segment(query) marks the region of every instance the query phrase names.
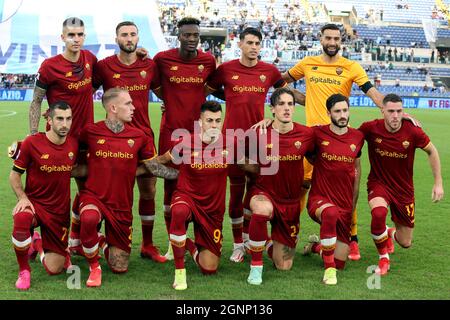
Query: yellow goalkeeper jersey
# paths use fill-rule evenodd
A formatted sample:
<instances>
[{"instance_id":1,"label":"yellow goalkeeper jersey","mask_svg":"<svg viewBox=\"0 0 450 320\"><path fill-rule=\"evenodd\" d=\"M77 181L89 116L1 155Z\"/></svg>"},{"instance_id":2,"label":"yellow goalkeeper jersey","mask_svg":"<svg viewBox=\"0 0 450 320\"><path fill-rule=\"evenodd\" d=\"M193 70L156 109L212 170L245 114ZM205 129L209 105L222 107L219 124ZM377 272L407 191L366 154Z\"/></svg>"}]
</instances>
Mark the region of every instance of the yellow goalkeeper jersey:
<instances>
[{"instance_id":1,"label":"yellow goalkeeper jersey","mask_svg":"<svg viewBox=\"0 0 450 320\"><path fill-rule=\"evenodd\" d=\"M306 57L300 61L287 72L293 79L298 80L305 77L306 89L306 101L305 105L306 119L306 125L309 126L329 124L330 120L327 114L326 103L326 99L333 94L339 93L347 97L350 97L353 81L360 87L370 85L370 81L365 71L359 63L340 57L337 62L331 64L325 63L321 56L314 56Z\"/></svg>"}]
</instances>

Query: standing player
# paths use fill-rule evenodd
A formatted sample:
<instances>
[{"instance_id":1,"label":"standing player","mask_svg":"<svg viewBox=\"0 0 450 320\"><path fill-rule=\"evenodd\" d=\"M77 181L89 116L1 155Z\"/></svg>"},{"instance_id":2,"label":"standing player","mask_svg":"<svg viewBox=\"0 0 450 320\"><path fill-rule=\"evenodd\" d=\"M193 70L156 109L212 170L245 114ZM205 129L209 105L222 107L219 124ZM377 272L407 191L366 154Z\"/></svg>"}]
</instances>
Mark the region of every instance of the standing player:
<instances>
[{"instance_id":1,"label":"standing player","mask_svg":"<svg viewBox=\"0 0 450 320\"><path fill-rule=\"evenodd\" d=\"M253 125L264 118L264 107L267 94L271 87L282 87L286 84L277 68L273 65L258 60L261 48L262 35L260 31L251 27L245 29L240 35L239 46L241 50L241 58L224 63L218 67L211 79L207 83L206 92L207 94L224 87L226 102L226 114L223 129L239 129L246 131ZM246 173L236 165L229 165L230 190L229 213L231 220L234 241L233 250L230 260L234 262L243 262L245 253L243 236L248 241L248 231L243 229L244 220L242 199L246 188ZM247 191L253 183L252 179L247 177ZM247 213L246 220L248 221L251 213Z\"/></svg>"},{"instance_id":2,"label":"standing player","mask_svg":"<svg viewBox=\"0 0 450 320\"><path fill-rule=\"evenodd\" d=\"M351 233L352 212L356 205L359 192L360 170L360 161L361 149L364 143L364 136L360 131L348 127L349 117L349 99L340 94L333 94L325 101L331 124L313 127L315 150L314 169L308 201L308 213L313 220L320 224L320 246L318 241L307 246L304 253L314 252L318 254L321 250L325 270L323 282L328 285L337 285L336 269L343 269L348 256Z\"/></svg>"},{"instance_id":3,"label":"standing player","mask_svg":"<svg viewBox=\"0 0 450 320\"><path fill-rule=\"evenodd\" d=\"M94 76L94 85L96 88L102 85L104 91L114 87L118 87L127 89L132 99L135 109L133 119L130 125L140 129L154 141L154 135L150 125L150 121L148 113L149 93L150 89L156 90L159 86L159 79L157 69L152 59L148 58L144 60L139 58L136 53L139 38L137 26L133 22L125 21L118 24L116 28L116 42L120 49L119 54L108 57L98 62ZM159 250L153 244L153 228L155 216L155 207L156 177L149 174L145 174L137 177L137 182L140 194L139 203L139 213L141 220L143 242L141 248L141 256L149 258L157 262L165 262L166 258L160 255Z\"/></svg>"},{"instance_id":4,"label":"standing player","mask_svg":"<svg viewBox=\"0 0 450 320\"><path fill-rule=\"evenodd\" d=\"M185 249L188 249L203 274L212 274L216 273L220 260L222 243L222 225L225 209L225 202L228 159L234 154L234 150L227 150L227 142L225 136L221 134L222 120L222 109L220 103L213 101L202 103L200 119L200 133L190 135L162 156L166 162L181 157L184 161L179 167L179 176L176 190L173 194L171 208L172 216L169 235L175 260L175 279L173 284L174 290L187 290L186 273L184 261ZM189 222L193 222L194 226L195 242L186 237L187 226Z\"/></svg>"},{"instance_id":5,"label":"standing player","mask_svg":"<svg viewBox=\"0 0 450 320\"><path fill-rule=\"evenodd\" d=\"M366 73L359 63L346 59L339 54L342 39L341 32L338 26L334 24L327 24L321 28L321 37L320 41L323 48L323 54L316 56L312 56L306 57L289 70L283 74L283 79L289 83L305 78L306 88L306 100L305 109L307 126L326 125L330 123L330 119L325 108L327 98L332 94L339 93L346 97L350 96L353 83L356 83L363 92L379 107L381 107L383 96L371 83ZM357 215L355 210L352 219L352 241L350 245L350 252L349 259L354 260L360 260L360 255L357 240ZM312 174L312 167L305 159L305 178L301 201L302 205L302 210L306 205L306 195L310 187Z\"/></svg>"},{"instance_id":6,"label":"standing player","mask_svg":"<svg viewBox=\"0 0 450 320\"><path fill-rule=\"evenodd\" d=\"M159 140L159 154L163 155L171 148L172 144L171 137L174 130L179 128L188 130L193 133L194 127L194 123L200 118L200 106L205 101L205 97L203 89L206 81L216 68L215 60L213 56L203 52L197 48L200 40L200 21L194 18L186 17L178 21L178 39L180 43L179 48L172 49L159 53L153 58L158 68L161 84L161 93L165 108L161 121ZM171 198L176 186L176 181L172 180L164 180L164 213L167 230L169 232L170 222L170 208ZM169 259L173 259L170 243L169 250L166 256Z\"/></svg>"},{"instance_id":7,"label":"standing player","mask_svg":"<svg viewBox=\"0 0 450 320\"><path fill-rule=\"evenodd\" d=\"M37 132L39 125L39 121L41 114L41 107L43 99L46 95L49 105L59 100L66 101L72 108L73 118L72 120L73 124L69 134L73 137L78 138L82 128L86 125L94 122L93 103L92 95L93 91L92 83L93 71L98 59L89 51L81 49L84 43L86 34L83 21L78 18L72 17L64 20L61 38L65 45L65 49L63 53L47 59L43 62L38 71L34 93L29 112L30 131L31 135ZM69 239L69 245L72 249L79 247L79 218L77 210L78 202L78 192L74 200L72 218L72 226ZM79 190L83 186L83 180L76 179Z\"/></svg>"},{"instance_id":8,"label":"standing player","mask_svg":"<svg viewBox=\"0 0 450 320\"><path fill-rule=\"evenodd\" d=\"M93 108L93 99L92 78L93 72L97 59L90 51L81 49L84 43L85 37L85 30L83 21L78 18L72 17L64 20L61 38L65 45L65 49L63 53L47 59L43 62L38 71L34 93L29 112L29 117L30 133L34 135L38 130L41 113L41 107L43 99L46 95L49 104L53 104L57 101L65 101L72 107L73 117L73 125L70 131L71 136L78 138L80 131L85 125L94 121Z\"/></svg>"},{"instance_id":9,"label":"standing player","mask_svg":"<svg viewBox=\"0 0 450 320\"><path fill-rule=\"evenodd\" d=\"M106 120L86 126L80 136L81 150L86 149L88 158L87 160L88 172L85 189L80 191L80 237L84 255L90 265L90 274L87 283L87 287L97 287L101 285L101 277L102 273L99 262L99 244L103 249L104 255L112 271L116 273L122 273L127 272L129 255L131 250L133 189L138 161L142 162L154 175L174 179L178 175L176 170L162 166L153 158L155 154L151 137L147 135L141 130L128 125L132 120L134 109L131 98L127 90L119 88L111 88L105 92L102 98L102 102L107 114ZM98 235L97 226L104 218L106 239Z\"/></svg>"},{"instance_id":10,"label":"standing player","mask_svg":"<svg viewBox=\"0 0 450 320\"><path fill-rule=\"evenodd\" d=\"M372 216L371 232L379 254L379 262L375 273L385 276L390 268L389 251L393 252L393 239L404 248L409 248L412 243L415 214L415 204L413 180L413 172L415 149L419 148L424 150L427 154L434 178L434 184L432 190L432 202L438 202L443 198L444 192L442 182L440 162L438 151L421 128L415 127L409 122L402 120L403 112L402 99L394 94L387 94L383 100L383 118L363 123L359 128L364 134L368 144L369 158L371 167L367 184L369 204ZM389 206L391 213L391 218L396 227L388 229L385 223Z\"/></svg>"},{"instance_id":11,"label":"standing player","mask_svg":"<svg viewBox=\"0 0 450 320\"><path fill-rule=\"evenodd\" d=\"M258 135L259 139L266 136L267 140L263 154L265 158L271 161L267 164L262 164L260 155L259 160L259 167L269 166L274 162L278 162L278 173L271 175L259 175L254 186L251 190L250 208L252 212L249 230L249 245L251 252L251 264L250 273L247 280L249 284L258 285L262 284L263 259L262 255L268 239L267 222L270 221L272 226L271 236L274 246L268 250L269 254L276 268L280 270L290 270L293 262L300 224L300 206L299 199L303 178L303 159L305 154L313 151L313 133L312 129L292 121L295 103L294 93L289 88L279 88L274 91L271 97L271 110L274 115L274 120L267 130L267 134Z\"/></svg>"},{"instance_id":12,"label":"standing player","mask_svg":"<svg viewBox=\"0 0 450 320\"><path fill-rule=\"evenodd\" d=\"M29 263L29 253L38 252L42 263L49 275L59 274L70 265L70 257L66 251L68 243L68 232L70 221L70 183L71 171L76 162L78 147L76 139L68 136L72 121L71 107L63 101L50 104L47 122L51 129L45 133L37 133L28 137L23 141L9 178L11 186L19 201L13 210L13 219L14 223L12 237L14 248L19 266L19 275L15 287L20 290L26 290L30 287L31 275L31 269ZM36 231L31 238L31 230L39 226L41 227L42 239ZM22 185L21 175L27 171L25 190Z\"/></svg>"}]
</instances>

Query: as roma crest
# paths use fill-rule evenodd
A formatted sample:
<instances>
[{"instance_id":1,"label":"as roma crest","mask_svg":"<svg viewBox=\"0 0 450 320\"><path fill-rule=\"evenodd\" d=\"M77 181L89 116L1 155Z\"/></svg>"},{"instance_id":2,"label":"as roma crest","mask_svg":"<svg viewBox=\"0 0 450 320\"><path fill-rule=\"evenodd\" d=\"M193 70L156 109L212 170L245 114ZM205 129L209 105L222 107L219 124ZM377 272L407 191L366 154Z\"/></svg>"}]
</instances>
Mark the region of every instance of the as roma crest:
<instances>
[{"instance_id":1,"label":"as roma crest","mask_svg":"<svg viewBox=\"0 0 450 320\"><path fill-rule=\"evenodd\" d=\"M263 82L265 82L266 78L266 76L264 75L260 75L260 80Z\"/></svg>"},{"instance_id":2,"label":"as roma crest","mask_svg":"<svg viewBox=\"0 0 450 320\"><path fill-rule=\"evenodd\" d=\"M202 64L198 66L198 69L201 74L202 71L203 73L204 67Z\"/></svg>"},{"instance_id":3,"label":"as roma crest","mask_svg":"<svg viewBox=\"0 0 450 320\"><path fill-rule=\"evenodd\" d=\"M300 148L302 144L300 141L296 141L294 144L297 149L301 149Z\"/></svg>"},{"instance_id":4,"label":"as roma crest","mask_svg":"<svg viewBox=\"0 0 450 320\"><path fill-rule=\"evenodd\" d=\"M221 155L225 157L229 155L227 154L230 153L226 150L224 150L220 153L223 154Z\"/></svg>"},{"instance_id":5,"label":"as roma crest","mask_svg":"<svg viewBox=\"0 0 450 320\"><path fill-rule=\"evenodd\" d=\"M69 159L72 160L73 160L74 154L73 152L69 152L68 155Z\"/></svg>"},{"instance_id":6,"label":"as roma crest","mask_svg":"<svg viewBox=\"0 0 450 320\"><path fill-rule=\"evenodd\" d=\"M408 148L410 144L409 141L406 140L402 142L403 147L406 149Z\"/></svg>"},{"instance_id":7,"label":"as roma crest","mask_svg":"<svg viewBox=\"0 0 450 320\"><path fill-rule=\"evenodd\" d=\"M140 72L140 76L143 78L146 78L147 72L143 70Z\"/></svg>"},{"instance_id":8,"label":"as roma crest","mask_svg":"<svg viewBox=\"0 0 450 320\"><path fill-rule=\"evenodd\" d=\"M135 142L133 139L130 139L127 141L130 148L134 146Z\"/></svg>"},{"instance_id":9,"label":"as roma crest","mask_svg":"<svg viewBox=\"0 0 450 320\"><path fill-rule=\"evenodd\" d=\"M343 72L343 68L341 67L337 67L336 69L336 73L337 75L341 75Z\"/></svg>"},{"instance_id":10,"label":"as roma crest","mask_svg":"<svg viewBox=\"0 0 450 320\"><path fill-rule=\"evenodd\" d=\"M90 64L88 63L86 63L85 68L88 70L90 70Z\"/></svg>"},{"instance_id":11,"label":"as roma crest","mask_svg":"<svg viewBox=\"0 0 450 320\"><path fill-rule=\"evenodd\" d=\"M350 147L350 148L352 151L353 153L356 149L356 145L355 144L351 144Z\"/></svg>"}]
</instances>

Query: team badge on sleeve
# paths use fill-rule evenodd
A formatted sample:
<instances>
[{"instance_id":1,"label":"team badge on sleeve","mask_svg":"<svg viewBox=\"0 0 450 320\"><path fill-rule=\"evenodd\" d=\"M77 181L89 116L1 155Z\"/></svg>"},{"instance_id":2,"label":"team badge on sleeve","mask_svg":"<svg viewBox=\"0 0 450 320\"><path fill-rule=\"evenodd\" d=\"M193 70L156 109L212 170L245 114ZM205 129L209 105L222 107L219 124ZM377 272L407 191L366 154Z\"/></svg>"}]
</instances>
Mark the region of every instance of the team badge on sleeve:
<instances>
[{"instance_id":1,"label":"team badge on sleeve","mask_svg":"<svg viewBox=\"0 0 450 320\"><path fill-rule=\"evenodd\" d=\"M129 144L130 148L134 146L135 142L133 139L129 139L128 142L128 146Z\"/></svg>"}]
</instances>

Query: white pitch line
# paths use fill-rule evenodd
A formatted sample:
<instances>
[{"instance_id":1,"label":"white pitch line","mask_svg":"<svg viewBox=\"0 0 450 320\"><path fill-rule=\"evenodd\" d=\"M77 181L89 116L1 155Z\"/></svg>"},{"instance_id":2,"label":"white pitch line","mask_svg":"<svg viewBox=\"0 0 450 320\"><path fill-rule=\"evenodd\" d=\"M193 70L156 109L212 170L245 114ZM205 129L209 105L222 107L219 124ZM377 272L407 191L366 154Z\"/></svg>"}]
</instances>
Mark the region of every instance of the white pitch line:
<instances>
[{"instance_id":1,"label":"white pitch line","mask_svg":"<svg viewBox=\"0 0 450 320\"><path fill-rule=\"evenodd\" d=\"M0 114L0 118L4 117L8 117L13 116L17 114L18 113L14 111L4 110L0 110ZM2 113L7 113L5 114L1 114Z\"/></svg>"}]
</instances>

